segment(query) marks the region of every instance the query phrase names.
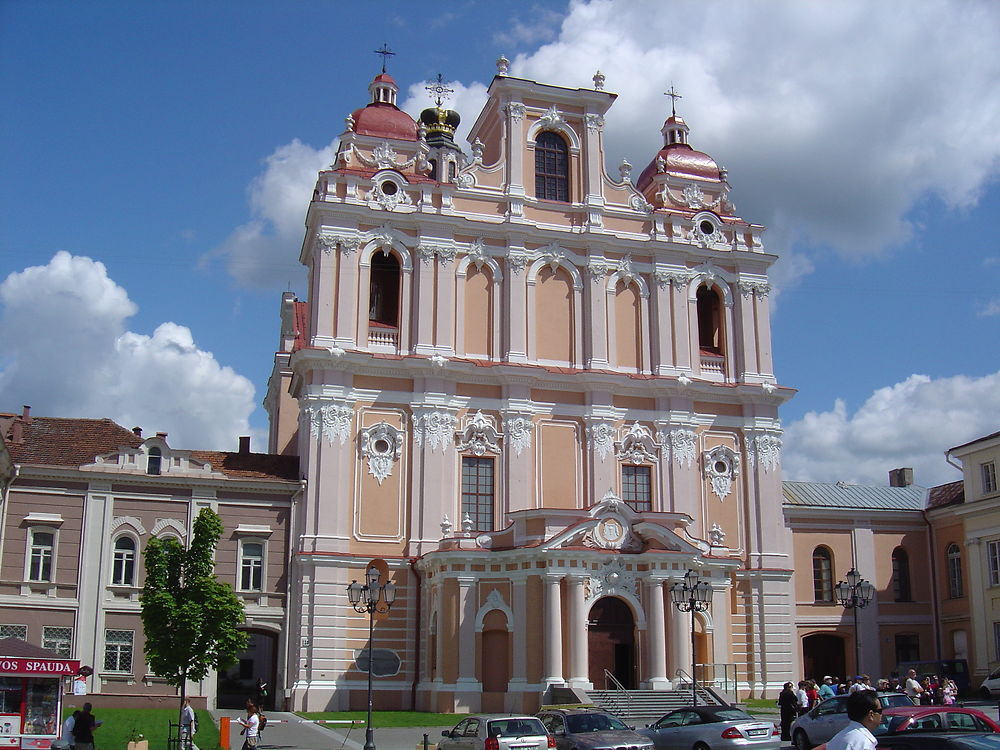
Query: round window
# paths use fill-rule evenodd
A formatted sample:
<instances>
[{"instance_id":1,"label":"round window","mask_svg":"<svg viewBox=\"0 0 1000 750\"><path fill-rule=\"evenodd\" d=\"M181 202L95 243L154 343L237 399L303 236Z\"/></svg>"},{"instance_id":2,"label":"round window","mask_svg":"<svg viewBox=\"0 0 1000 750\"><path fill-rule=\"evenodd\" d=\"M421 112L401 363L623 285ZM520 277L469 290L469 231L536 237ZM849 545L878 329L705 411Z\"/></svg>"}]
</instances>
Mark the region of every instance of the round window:
<instances>
[{"instance_id":1,"label":"round window","mask_svg":"<svg viewBox=\"0 0 1000 750\"><path fill-rule=\"evenodd\" d=\"M398 186L393 182L386 180L381 183L381 190L383 194L391 196L396 194L398 190Z\"/></svg>"},{"instance_id":2,"label":"round window","mask_svg":"<svg viewBox=\"0 0 1000 750\"><path fill-rule=\"evenodd\" d=\"M390 449L390 445L388 441L384 439L379 439L375 441L373 448L376 452L380 454L384 454L388 453Z\"/></svg>"},{"instance_id":3,"label":"round window","mask_svg":"<svg viewBox=\"0 0 1000 750\"><path fill-rule=\"evenodd\" d=\"M715 226L710 220L704 220L700 222L699 228L701 232L706 235L712 235L715 231Z\"/></svg>"},{"instance_id":4,"label":"round window","mask_svg":"<svg viewBox=\"0 0 1000 750\"><path fill-rule=\"evenodd\" d=\"M715 462L714 467L715 471L720 474L725 474L728 470L728 466L726 462L720 460Z\"/></svg>"}]
</instances>

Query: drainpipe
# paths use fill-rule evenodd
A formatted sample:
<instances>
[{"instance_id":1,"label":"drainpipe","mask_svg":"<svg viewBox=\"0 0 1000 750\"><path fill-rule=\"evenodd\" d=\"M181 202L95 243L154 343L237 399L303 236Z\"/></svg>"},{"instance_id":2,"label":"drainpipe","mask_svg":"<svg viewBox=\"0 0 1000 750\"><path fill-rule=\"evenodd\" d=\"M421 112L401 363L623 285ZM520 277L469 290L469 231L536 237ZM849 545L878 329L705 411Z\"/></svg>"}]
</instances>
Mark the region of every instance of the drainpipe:
<instances>
[{"instance_id":1,"label":"drainpipe","mask_svg":"<svg viewBox=\"0 0 1000 750\"><path fill-rule=\"evenodd\" d=\"M416 568L416 562L420 559L415 557L409 559L410 570L416 580L416 613L414 631L415 662L414 669L414 675L411 687L411 710L416 710L416 696L420 677L421 661L420 657L421 653L420 643L422 610L422 580Z\"/></svg>"},{"instance_id":2,"label":"drainpipe","mask_svg":"<svg viewBox=\"0 0 1000 750\"><path fill-rule=\"evenodd\" d=\"M0 489L0 560L3 560L3 553L5 538L6 524L6 520L10 490L15 480L18 478L21 468L21 464L13 463L13 471L9 479Z\"/></svg>"},{"instance_id":3,"label":"drainpipe","mask_svg":"<svg viewBox=\"0 0 1000 750\"><path fill-rule=\"evenodd\" d=\"M931 574L931 598L936 660L942 660L939 604L938 589L938 581L936 569L936 544L935 531L926 509L923 509L922 515L928 528L928 539Z\"/></svg>"}]
</instances>

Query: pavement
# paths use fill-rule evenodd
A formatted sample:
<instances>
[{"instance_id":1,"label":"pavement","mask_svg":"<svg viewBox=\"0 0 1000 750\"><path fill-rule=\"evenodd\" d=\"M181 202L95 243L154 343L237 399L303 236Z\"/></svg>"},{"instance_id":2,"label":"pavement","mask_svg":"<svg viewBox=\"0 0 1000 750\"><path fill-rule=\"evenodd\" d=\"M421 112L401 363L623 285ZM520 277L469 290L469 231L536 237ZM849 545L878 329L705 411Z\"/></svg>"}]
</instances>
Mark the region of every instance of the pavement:
<instances>
[{"instance_id":1,"label":"pavement","mask_svg":"<svg viewBox=\"0 0 1000 750\"><path fill-rule=\"evenodd\" d=\"M339 725L323 725L310 722L291 712L267 711L268 722L258 745L258 750L363 750L365 739L365 728L363 724L350 727ZM433 745L446 727L378 728L374 729L374 741L378 750L417 750L418 743L422 745L424 733L428 734L428 742ZM230 749L235 750L242 748L244 737L240 735L241 727L234 719L246 715L234 710L211 710L211 714L216 721L224 715L233 719L230 728Z\"/></svg>"}]
</instances>

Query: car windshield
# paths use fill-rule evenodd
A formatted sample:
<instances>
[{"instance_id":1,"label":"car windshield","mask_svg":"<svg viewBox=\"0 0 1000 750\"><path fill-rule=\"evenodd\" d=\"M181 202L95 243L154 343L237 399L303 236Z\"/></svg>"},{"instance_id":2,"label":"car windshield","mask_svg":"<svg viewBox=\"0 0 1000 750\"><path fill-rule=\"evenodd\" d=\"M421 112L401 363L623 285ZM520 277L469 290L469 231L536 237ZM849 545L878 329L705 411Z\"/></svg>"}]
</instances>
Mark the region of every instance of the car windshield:
<instances>
[{"instance_id":1,"label":"car windshield","mask_svg":"<svg viewBox=\"0 0 1000 750\"><path fill-rule=\"evenodd\" d=\"M591 732L628 730L627 726L620 720L612 716L605 714L595 713L591 714L572 714L566 716L566 723L569 732L574 734Z\"/></svg>"},{"instance_id":2,"label":"car windshield","mask_svg":"<svg viewBox=\"0 0 1000 750\"><path fill-rule=\"evenodd\" d=\"M877 736L897 731L898 727L910 717L904 716L897 716L883 715L881 723L874 729L872 733Z\"/></svg>"},{"instance_id":3,"label":"car windshield","mask_svg":"<svg viewBox=\"0 0 1000 750\"><path fill-rule=\"evenodd\" d=\"M506 736L515 736L546 735L546 731L540 721L535 718L509 718L509 719L489 720L487 729L489 737Z\"/></svg>"},{"instance_id":4,"label":"car windshield","mask_svg":"<svg viewBox=\"0 0 1000 750\"><path fill-rule=\"evenodd\" d=\"M744 711L739 709L722 709L714 712L715 721L726 721L752 719L754 718Z\"/></svg>"}]
</instances>

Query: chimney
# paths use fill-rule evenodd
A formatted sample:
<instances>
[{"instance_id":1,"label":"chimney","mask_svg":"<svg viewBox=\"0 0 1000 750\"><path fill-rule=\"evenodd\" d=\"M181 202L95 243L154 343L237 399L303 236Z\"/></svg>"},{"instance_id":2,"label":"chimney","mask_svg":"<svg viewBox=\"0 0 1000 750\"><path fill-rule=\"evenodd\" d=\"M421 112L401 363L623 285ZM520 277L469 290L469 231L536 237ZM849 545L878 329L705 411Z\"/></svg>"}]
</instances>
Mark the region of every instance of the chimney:
<instances>
[{"instance_id":1,"label":"chimney","mask_svg":"<svg viewBox=\"0 0 1000 750\"><path fill-rule=\"evenodd\" d=\"M239 439L239 453L244 454L250 454L250 448L251 436L240 436Z\"/></svg>"},{"instance_id":2,"label":"chimney","mask_svg":"<svg viewBox=\"0 0 1000 750\"><path fill-rule=\"evenodd\" d=\"M156 437L165 441L169 433L165 432L156 432Z\"/></svg>"},{"instance_id":3,"label":"chimney","mask_svg":"<svg viewBox=\"0 0 1000 750\"><path fill-rule=\"evenodd\" d=\"M142 437L142 428L138 426L134 426L132 429L133 434L137 437L140 438Z\"/></svg>"},{"instance_id":4,"label":"chimney","mask_svg":"<svg viewBox=\"0 0 1000 750\"><path fill-rule=\"evenodd\" d=\"M27 424L32 424L32 419L30 413L31 408L30 405L23 405L22 410L23 408L21 419Z\"/></svg>"},{"instance_id":5,"label":"chimney","mask_svg":"<svg viewBox=\"0 0 1000 750\"><path fill-rule=\"evenodd\" d=\"M907 487L912 485L914 481L912 468L898 468L889 471L889 487Z\"/></svg>"}]
</instances>

